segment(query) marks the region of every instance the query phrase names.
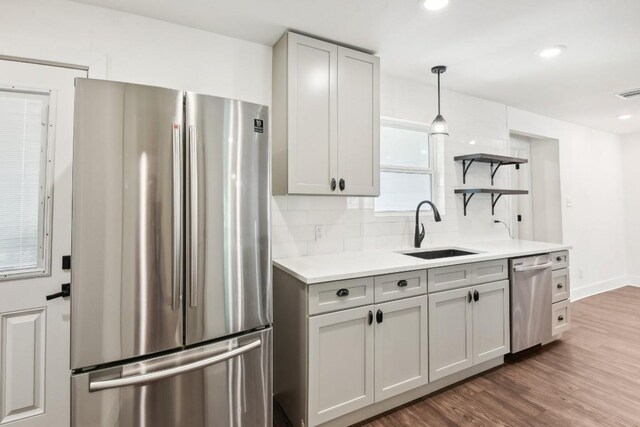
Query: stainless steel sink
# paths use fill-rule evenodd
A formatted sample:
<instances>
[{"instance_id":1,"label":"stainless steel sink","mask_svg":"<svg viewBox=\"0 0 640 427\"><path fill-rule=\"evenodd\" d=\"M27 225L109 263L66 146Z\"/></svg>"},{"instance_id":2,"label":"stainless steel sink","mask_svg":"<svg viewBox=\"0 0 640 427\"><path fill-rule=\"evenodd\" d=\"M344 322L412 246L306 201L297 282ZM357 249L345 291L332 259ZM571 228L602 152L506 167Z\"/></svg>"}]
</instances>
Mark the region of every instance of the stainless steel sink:
<instances>
[{"instance_id":1,"label":"stainless steel sink","mask_svg":"<svg viewBox=\"0 0 640 427\"><path fill-rule=\"evenodd\" d=\"M404 253L404 255L425 259L437 259L455 257L469 255L477 254L477 252L472 252L463 250L455 249L442 249L438 250L433 250L418 252Z\"/></svg>"}]
</instances>

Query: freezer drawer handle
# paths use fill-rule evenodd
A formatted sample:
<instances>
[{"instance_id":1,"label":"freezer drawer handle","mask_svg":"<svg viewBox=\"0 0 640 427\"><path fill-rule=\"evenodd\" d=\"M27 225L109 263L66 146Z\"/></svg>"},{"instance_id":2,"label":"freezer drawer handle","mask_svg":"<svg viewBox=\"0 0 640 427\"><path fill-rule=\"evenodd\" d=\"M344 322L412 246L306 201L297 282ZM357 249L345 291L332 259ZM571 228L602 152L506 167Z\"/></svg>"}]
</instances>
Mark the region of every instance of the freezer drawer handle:
<instances>
[{"instance_id":1,"label":"freezer drawer handle","mask_svg":"<svg viewBox=\"0 0 640 427\"><path fill-rule=\"evenodd\" d=\"M521 272L537 270L544 269L552 266L552 262L548 262L543 264L531 266L520 266L514 267L514 271L517 272Z\"/></svg>"},{"instance_id":2,"label":"freezer drawer handle","mask_svg":"<svg viewBox=\"0 0 640 427\"><path fill-rule=\"evenodd\" d=\"M189 126L189 134L188 132L189 144L190 188L190 237L190 266L189 273L190 295L190 307L197 307L198 303L198 284L197 279L198 251L198 175L197 148L197 135L195 126Z\"/></svg>"},{"instance_id":3,"label":"freezer drawer handle","mask_svg":"<svg viewBox=\"0 0 640 427\"><path fill-rule=\"evenodd\" d=\"M208 366L229 360L259 347L262 345L262 340L258 339L245 345L236 348L230 351L180 366L174 367L164 370L126 377L122 378L98 381L91 381L89 384L89 392L95 392L108 389L144 384L164 379L175 376L202 369Z\"/></svg>"}]
</instances>

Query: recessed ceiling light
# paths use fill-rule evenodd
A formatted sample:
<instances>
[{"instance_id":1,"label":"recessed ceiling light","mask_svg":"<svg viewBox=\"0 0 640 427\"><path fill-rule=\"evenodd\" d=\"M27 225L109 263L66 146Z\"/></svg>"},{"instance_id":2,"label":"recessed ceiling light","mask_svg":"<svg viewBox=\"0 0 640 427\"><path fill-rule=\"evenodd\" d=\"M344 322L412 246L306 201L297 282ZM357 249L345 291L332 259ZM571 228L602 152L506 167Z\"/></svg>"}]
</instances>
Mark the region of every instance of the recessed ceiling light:
<instances>
[{"instance_id":1,"label":"recessed ceiling light","mask_svg":"<svg viewBox=\"0 0 640 427\"><path fill-rule=\"evenodd\" d=\"M447 6L449 2L449 0L419 0L419 3L423 5L423 7L429 10L436 11L434 10L439 10Z\"/></svg>"},{"instance_id":2,"label":"recessed ceiling light","mask_svg":"<svg viewBox=\"0 0 640 427\"><path fill-rule=\"evenodd\" d=\"M546 59L557 57L565 51L566 51L566 47L561 45L556 45L558 46L553 46L543 49L538 52L538 56L539 56Z\"/></svg>"},{"instance_id":3,"label":"recessed ceiling light","mask_svg":"<svg viewBox=\"0 0 640 427\"><path fill-rule=\"evenodd\" d=\"M618 119L623 120L627 120L631 118L633 116L630 114L622 114L624 115L620 115L619 114Z\"/></svg>"},{"instance_id":4,"label":"recessed ceiling light","mask_svg":"<svg viewBox=\"0 0 640 427\"><path fill-rule=\"evenodd\" d=\"M476 144L476 140L473 140L469 141L469 144L474 145Z\"/></svg>"}]
</instances>

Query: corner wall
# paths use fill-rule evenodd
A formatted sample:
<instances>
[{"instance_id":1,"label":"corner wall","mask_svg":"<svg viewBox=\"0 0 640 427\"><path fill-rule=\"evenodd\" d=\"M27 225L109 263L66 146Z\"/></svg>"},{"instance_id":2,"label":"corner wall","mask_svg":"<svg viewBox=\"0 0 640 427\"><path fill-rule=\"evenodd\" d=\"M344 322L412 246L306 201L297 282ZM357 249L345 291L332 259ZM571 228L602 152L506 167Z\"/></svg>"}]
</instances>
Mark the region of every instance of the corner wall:
<instances>
[{"instance_id":1,"label":"corner wall","mask_svg":"<svg viewBox=\"0 0 640 427\"><path fill-rule=\"evenodd\" d=\"M635 134L625 135L622 140L623 162L623 167L624 179L626 184L625 195L626 225L626 253L628 282L640 287L640 188L640 170L638 166L638 159L640 159L640 133Z\"/></svg>"}]
</instances>

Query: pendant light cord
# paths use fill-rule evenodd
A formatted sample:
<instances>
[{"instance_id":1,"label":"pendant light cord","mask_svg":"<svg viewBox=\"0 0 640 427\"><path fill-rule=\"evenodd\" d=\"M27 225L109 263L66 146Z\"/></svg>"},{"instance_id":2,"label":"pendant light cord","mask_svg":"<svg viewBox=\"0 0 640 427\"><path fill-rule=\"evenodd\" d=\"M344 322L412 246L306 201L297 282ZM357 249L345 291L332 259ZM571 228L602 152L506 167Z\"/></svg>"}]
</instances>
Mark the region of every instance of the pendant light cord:
<instances>
[{"instance_id":1,"label":"pendant light cord","mask_svg":"<svg viewBox=\"0 0 640 427\"><path fill-rule=\"evenodd\" d=\"M441 72L439 70L437 74L438 78L438 115L440 115L440 76Z\"/></svg>"}]
</instances>

